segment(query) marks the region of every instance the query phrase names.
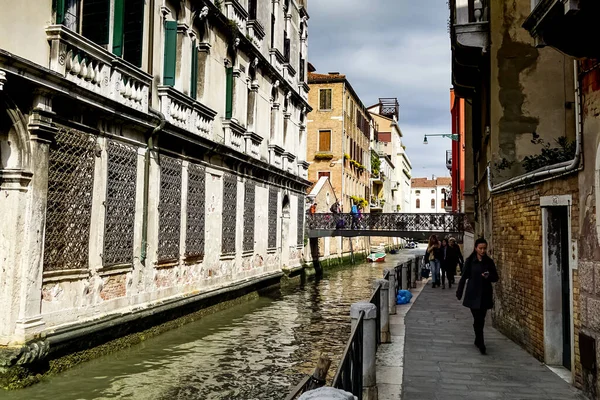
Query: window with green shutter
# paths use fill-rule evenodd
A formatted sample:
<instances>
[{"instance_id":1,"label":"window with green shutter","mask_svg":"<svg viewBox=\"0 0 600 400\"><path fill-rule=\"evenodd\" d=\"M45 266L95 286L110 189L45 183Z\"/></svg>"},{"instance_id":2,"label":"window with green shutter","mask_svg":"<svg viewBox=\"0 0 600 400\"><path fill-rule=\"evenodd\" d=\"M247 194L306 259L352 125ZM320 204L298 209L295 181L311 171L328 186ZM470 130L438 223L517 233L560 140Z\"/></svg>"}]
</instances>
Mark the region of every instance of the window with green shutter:
<instances>
[{"instance_id":1,"label":"window with green shutter","mask_svg":"<svg viewBox=\"0 0 600 400\"><path fill-rule=\"evenodd\" d=\"M113 54L119 57L123 56L123 35L124 13L124 0L114 0L114 8L113 31L113 41L112 50Z\"/></svg>"},{"instance_id":2,"label":"window with green shutter","mask_svg":"<svg viewBox=\"0 0 600 400\"><path fill-rule=\"evenodd\" d=\"M226 106L225 119L232 119L233 105L233 68L229 66L226 70Z\"/></svg>"},{"instance_id":3,"label":"window with green shutter","mask_svg":"<svg viewBox=\"0 0 600 400\"><path fill-rule=\"evenodd\" d=\"M332 89L320 89L319 94L319 110L331 111L332 107Z\"/></svg>"},{"instance_id":4,"label":"window with green shutter","mask_svg":"<svg viewBox=\"0 0 600 400\"><path fill-rule=\"evenodd\" d=\"M122 40L123 48L123 58L141 68L143 51L143 38L144 16L144 0L125 0L124 16ZM124 1L122 0L114 0L117 1Z\"/></svg>"},{"instance_id":5,"label":"window with green shutter","mask_svg":"<svg viewBox=\"0 0 600 400\"><path fill-rule=\"evenodd\" d=\"M84 0L82 8L82 35L92 41L100 45L104 46L108 44L109 40L110 0Z\"/></svg>"},{"instance_id":6,"label":"window with green shutter","mask_svg":"<svg viewBox=\"0 0 600 400\"><path fill-rule=\"evenodd\" d=\"M65 15L65 0L55 0L55 4L56 18L55 23L58 24L63 24Z\"/></svg>"},{"instance_id":7,"label":"window with green shutter","mask_svg":"<svg viewBox=\"0 0 600 400\"><path fill-rule=\"evenodd\" d=\"M164 60L163 85L174 86L175 82L176 59L177 47L177 21L165 21L165 37Z\"/></svg>"},{"instance_id":8,"label":"window with green shutter","mask_svg":"<svg viewBox=\"0 0 600 400\"><path fill-rule=\"evenodd\" d=\"M190 95L193 99L197 99L197 90L198 68L198 51L196 47L196 40L192 40L192 57L191 76Z\"/></svg>"}]
</instances>

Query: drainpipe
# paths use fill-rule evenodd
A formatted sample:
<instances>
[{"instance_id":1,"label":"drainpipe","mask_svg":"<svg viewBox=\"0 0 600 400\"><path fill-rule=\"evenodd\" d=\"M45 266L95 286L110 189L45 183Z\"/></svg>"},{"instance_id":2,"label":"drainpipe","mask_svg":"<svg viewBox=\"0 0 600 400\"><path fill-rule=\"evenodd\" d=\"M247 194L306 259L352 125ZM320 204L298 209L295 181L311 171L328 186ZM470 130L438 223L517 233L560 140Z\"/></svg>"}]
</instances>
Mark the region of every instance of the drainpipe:
<instances>
[{"instance_id":1,"label":"drainpipe","mask_svg":"<svg viewBox=\"0 0 600 400\"><path fill-rule=\"evenodd\" d=\"M582 145L583 139L581 109L581 92L578 61L574 60L575 101L576 125L576 150L574 158L570 161L564 162L541 168L537 170L506 181L496 186L492 186L491 177L490 163L488 163L487 170L487 182L490 193L495 194L509 190L513 188L543 181L571 173L578 170L583 157L582 154Z\"/></svg>"},{"instance_id":2,"label":"drainpipe","mask_svg":"<svg viewBox=\"0 0 600 400\"><path fill-rule=\"evenodd\" d=\"M145 155L144 180L143 205L143 211L141 253L140 258L142 265L145 261L147 256L148 215L149 191L149 179L151 160L151 152L154 150L155 138L157 141L159 132L163 129L166 123L166 118L162 113L151 108L149 108L149 112L160 118L160 123L153 130L150 134L147 140L147 149Z\"/></svg>"}]
</instances>

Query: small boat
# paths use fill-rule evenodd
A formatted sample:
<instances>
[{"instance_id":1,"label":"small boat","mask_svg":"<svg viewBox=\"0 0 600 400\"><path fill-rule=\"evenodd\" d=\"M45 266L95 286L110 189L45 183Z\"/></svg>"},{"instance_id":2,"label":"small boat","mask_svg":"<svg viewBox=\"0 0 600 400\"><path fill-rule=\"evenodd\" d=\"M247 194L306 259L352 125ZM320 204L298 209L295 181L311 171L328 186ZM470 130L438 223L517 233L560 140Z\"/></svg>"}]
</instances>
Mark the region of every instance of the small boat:
<instances>
[{"instance_id":1,"label":"small boat","mask_svg":"<svg viewBox=\"0 0 600 400\"><path fill-rule=\"evenodd\" d=\"M367 258L370 262L383 262L385 261L386 253L384 252L380 252L378 253L374 253L370 254Z\"/></svg>"}]
</instances>

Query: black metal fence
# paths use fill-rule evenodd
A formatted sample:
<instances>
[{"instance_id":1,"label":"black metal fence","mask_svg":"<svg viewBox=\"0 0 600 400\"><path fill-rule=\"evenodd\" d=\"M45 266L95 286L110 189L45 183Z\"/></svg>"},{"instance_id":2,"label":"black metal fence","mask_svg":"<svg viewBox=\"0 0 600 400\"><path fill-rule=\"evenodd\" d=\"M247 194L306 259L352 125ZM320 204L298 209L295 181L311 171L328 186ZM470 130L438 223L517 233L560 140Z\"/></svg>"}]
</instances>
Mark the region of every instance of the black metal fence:
<instances>
[{"instance_id":1,"label":"black metal fence","mask_svg":"<svg viewBox=\"0 0 600 400\"><path fill-rule=\"evenodd\" d=\"M359 400L362 400L363 353L363 329L364 311L360 311L359 317L344 351L343 356L332 383L332 387L349 392L358 397Z\"/></svg>"},{"instance_id":2,"label":"black metal fence","mask_svg":"<svg viewBox=\"0 0 600 400\"><path fill-rule=\"evenodd\" d=\"M380 299L381 293L381 284L379 284L369 300L370 303L376 306L377 310L376 317L376 330L377 346L381 345L381 297Z\"/></svg>"},{"instance_id":3,"label":"black metal fence","mask_svg":"<svg viewBox=\"0 0 600 400\"><path fill-rule=\"evenodd\" d=\"M285 399L286 400L293 400L300 396L301 395L307 390L312 378L312 376L308 375L300 381L300 382L288 395Z\"/></svg>"}]
</instances>

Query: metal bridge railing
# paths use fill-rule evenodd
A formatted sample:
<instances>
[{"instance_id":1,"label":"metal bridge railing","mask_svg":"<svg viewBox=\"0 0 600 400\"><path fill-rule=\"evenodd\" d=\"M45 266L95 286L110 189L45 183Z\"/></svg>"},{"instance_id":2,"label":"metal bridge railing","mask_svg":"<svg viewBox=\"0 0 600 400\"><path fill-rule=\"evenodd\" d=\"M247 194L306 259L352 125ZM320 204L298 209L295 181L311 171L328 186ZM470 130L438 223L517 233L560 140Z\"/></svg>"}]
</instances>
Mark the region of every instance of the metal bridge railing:
<instances>
[{"instance_id":1,"label":"metal bridge railing","mask_svg":"<svg viewBox=\"0 0 600 400\"><path fill-rule=\"evenodd\" d=\"M362 400L363 353L363 325L364 311L361 312L356 325L346 346L332 384L333 387L339 389L349 392L358 397L359 400Z\"/></svg>"},{"instance_id":2,"label":"metal bridge railing","mask_svg":"<svg viewBox=\"0 0 600 400\"><path fill-rule=\"evenodd\" d=\"M438 232L461 233L473 231L465 214L448 213L446 214L418 214L396 213L365 213L360 215L324 213L319 213L311 214L307 214L306 225L308 230L332 230L351 231L362 230L416 232Z\"/></svg>"},{"instance_id":3,"label":"metal bridge railing","mask_svg":"<svg viewBox=\"0 0 600 400\"><path fill-rule=\"evenodd\" d=\"M379 284L369 300L369 302L377 307L376 326L376 330L377 346L381 345L381 311L382 313L381 306L381 285Z\"/></svg>"}]
</instances>

